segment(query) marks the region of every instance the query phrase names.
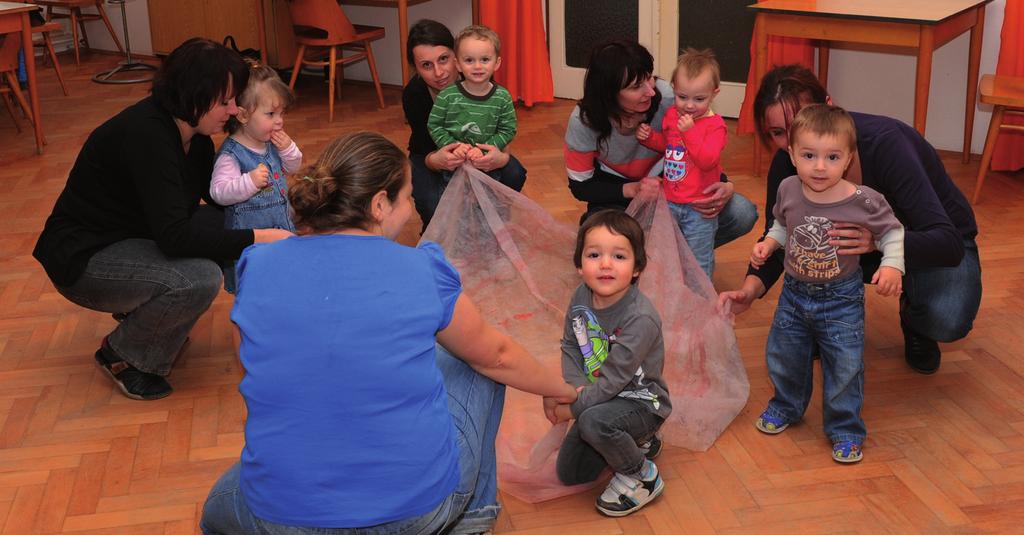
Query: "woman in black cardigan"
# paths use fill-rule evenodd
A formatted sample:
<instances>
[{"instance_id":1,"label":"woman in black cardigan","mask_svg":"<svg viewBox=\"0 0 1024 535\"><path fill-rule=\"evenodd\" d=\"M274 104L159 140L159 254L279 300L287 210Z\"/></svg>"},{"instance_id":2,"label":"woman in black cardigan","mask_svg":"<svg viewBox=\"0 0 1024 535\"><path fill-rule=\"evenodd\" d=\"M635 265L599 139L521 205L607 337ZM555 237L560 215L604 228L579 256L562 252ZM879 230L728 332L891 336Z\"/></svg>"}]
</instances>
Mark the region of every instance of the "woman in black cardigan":
<instances>
[{"instance_id":1,"label":"woman in black cardigan","mask_svg":"<svg viewBox=\"0 0 1024 535\"><path fill-rule=\"evenodd\" d=\"M83 146L33 252L58 291L72 302L90 309L113 313L119 324L102 342L94 357L127 397L135 399L159 399L172 393L166 377L191 328L217 295L221 284L221 271L216 261L237 258L247 245L289 237L289 232L275 229L227 230L214 218L199 217L200 199L213 206L208 189L215 153L210 135L221 131L228 118L238 112L234 96L247 85L248 68L237 54L212 41L197 38L184 42L167 57L148 97L122 111L92 132Z\"/></svg>"}]
</instances>

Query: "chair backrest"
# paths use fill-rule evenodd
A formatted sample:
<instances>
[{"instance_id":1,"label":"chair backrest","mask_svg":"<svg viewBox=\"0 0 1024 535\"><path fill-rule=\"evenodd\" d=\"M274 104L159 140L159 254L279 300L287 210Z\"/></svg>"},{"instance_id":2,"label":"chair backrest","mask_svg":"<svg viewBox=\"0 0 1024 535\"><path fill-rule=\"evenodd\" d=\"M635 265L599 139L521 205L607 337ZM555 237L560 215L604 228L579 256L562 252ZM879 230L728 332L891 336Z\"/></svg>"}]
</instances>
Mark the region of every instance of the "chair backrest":
<instances>
[{"instance_id":1,"label":"chair backrest","mask_svg":"<svg viewBox=\"0 0 1024 535\"><path fill-rule=\"evenodd\" d=\"M292 22L297 34L304 34L303 29L308 28L319 30L326 33L325 40L333 42L348 42L353 40L356 34L355 29L336 0L290 0L288 4Z\"/></svg>"}]
</instances>

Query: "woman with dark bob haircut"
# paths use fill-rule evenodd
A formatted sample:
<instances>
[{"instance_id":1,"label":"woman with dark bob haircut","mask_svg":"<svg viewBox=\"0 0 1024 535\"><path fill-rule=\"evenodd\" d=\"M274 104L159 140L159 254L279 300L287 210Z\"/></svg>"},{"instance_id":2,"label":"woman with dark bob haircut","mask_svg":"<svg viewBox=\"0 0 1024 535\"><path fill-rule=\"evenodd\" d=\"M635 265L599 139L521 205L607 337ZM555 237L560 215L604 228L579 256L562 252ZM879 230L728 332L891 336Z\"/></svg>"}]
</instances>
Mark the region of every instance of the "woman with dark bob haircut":
<instances>
[{"instance_id":1,"label":"woman with dark bob haircut","mask_svg":"<svg viewBox=\"0 0 1024 535\"><path fill-rule=\"evenodd\" d=\"M646 48L634 41L613 41L595 47L591 54L584 83L584 94L569 118L565 138L565 158L571 194L577 199L589 203L581 222L595 212L609 208L624 209L641 190L655 192L661 189L658 176L662 168L662 155L641 145L634 135L640 123L648 123L654 131L660 131L663 114L673 103L675 95L668 83L653 76L653 58ZM695 209L706 217L718 217L719 225L715 238L715 248L749 232L757 220L756 207L744 197L734 193L734 186L722 174L722 180L705 189L706 197L692 203Z\"/></svg>"},{"instance_id":2,"label":"woman with dark bob haircut","mask_svg":"<svg viewBox=\"0 0 1024 535\"><path fill-rule=\"evenodd\" d=\"M333 140L288 192L299 237L245 250L238 264L238 291L231 317L239 332L239 356L246 373L238 388L246 403L245 443L239 462L223 474L208 494L200 525L204 535L263 534L489 534L498 514L495 439L502 415L506 385L568 404L576 399L576 390L535 360L523 347L488 323L463 289L459 275L438 245L429 241L412 248L394 242L414 212L409 162L400 149L377 133L357 132Z\"/></svg>"},{"instance_id":3,"label":"woman with dark bob haircut","mask_svg":"<svg viewBox=\"0 0 1024 535\"><path fill-rule=\"evenodd\" d=\"M949 176L934 148L914 128L889 117L850 112L857 131L857 148L846 177L850 181L868 186L883 195L905 228L905 251L906 271L900 303L900 316L905 345L905 359L909 367L922 374L933 374L941 364L941 353L937 342L949 342L965 337L970 331L979 308L982 292L980 259L975 239L978 229L972 208ZM764 76L754 102L755 123L765 145L778 150L771 163L767 179L766 229L771 227L778 186L785 178L797 174L789 150L789 125L800 109L810 104L832 103L828 93L811 71L799 64L775 67ZM720 293L720 304L736 313L746 310L756 298L763 296L783 271L783 254L780 250L758 269L751 266L740 289ZM871 232L857 225L835 221L829 244L841 255L858 254L866 277L875 272L881 259ZM812 358L808 355L793 358Z\"/></svg>"},{"instance_id":4,"label":"woman with dark bob haircut","mask_svg":"<svg viewBox=\"0 0 1024 535\"><path fill-rule=\"evenodd\" d=\"M427 123L435 98L439 92L458 81L460 77L454 50L454 38L447 27L434 20L422 19L410 28L407 41L406 56L415 73L403 90L402 101L406 120L410 127L408 150L412 169L413 193L416 209L419 214L425 230L433 216L447 185L443 171L455 171L465 160L453 153L457 142L439 148L429 134ZM486 173L500 169L497 179L503 184L519 192L525 184L527 171L513 155L492 145L477 145L487 153L471 165Z\"/></svg>"},{"instance_id":5,"label":"woman with dark bob haircut","mask_svg":"<svg viewBox=\"0 0 1024 535\"><path fill-rule=\"evenodd\" d=\"M128 398L148 400L162 398L173 392L166 377L193 326L219 292L221 276L217 261L237 258L247 245L290 237L291 233L279 229L225 230L217 217L200 217L199 200L214 205L208 194L215 153L211 135L221 131L229 117L237 113L235 94L247 85L248 69L238 54L214 42L197 38L184 42L167 57L153 84L152 95L129 107L94 130L84 144L32 254L40 262L59 293L80 306L113 314L119 325L103 339L94 359Z\"/></svg>"}]
</instances>

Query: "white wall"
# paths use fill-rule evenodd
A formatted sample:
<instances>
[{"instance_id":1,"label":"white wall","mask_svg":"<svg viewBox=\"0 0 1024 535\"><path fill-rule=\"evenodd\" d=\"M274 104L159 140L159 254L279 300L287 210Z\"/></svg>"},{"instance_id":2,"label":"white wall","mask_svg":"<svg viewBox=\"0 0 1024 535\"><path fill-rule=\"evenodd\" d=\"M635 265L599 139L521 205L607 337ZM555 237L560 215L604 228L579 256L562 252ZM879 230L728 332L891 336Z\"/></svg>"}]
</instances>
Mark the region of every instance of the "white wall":
<instances>
[{"instance_id":1,"label":"white wall","mask_svg":"<svg viewBox=\"0 0 1024 535\"><path fill-rule=\"evenodd\" d=\"M381 82L385 84L402 85L401 72L401 63L406 61L404 51L399 50L399 33L408 33L408 29L398 29L397 9L361 6L343 5L344 12L354 24L381 26L385 27L385 38L373 41L372 45ZM472 23L471 1L467 0L434 0L408 8L408 18L410 26L419 20L425 18L433 19L446 25L455 34ZM359 62L345 68L345 77L357 80L371 80L366 62Z\"/></svg>"},{"instance_id":2,"label":"white wall","mask_svg":"<svg viewBox=\"0 0 1024 535\"><path fill-rule=\"evenodd\" d=\"M129 0L124 4L127 17L131 47L132 52L145 55L152 55L152 42L149 19L148 4L147 0ZM101 50L118 51L116 46L102 21L92 21L85 24L91 47ZM116 33L123 46L123 25L121 17L120 6L105 3L104 8ZM70 43L69 19L61 19ZM87 8L85 12L94 12L94 8Z\"/></svg>"},{"instance_id":3,"label":"white wall","mask_svg":"<svg viewBox=\"0 0 1024 535\"><path fill-rule=\"evenodd\" d=\"M914 89L916 74L916 56L884 52L873 52L833 49L830 56L828 88L836 103L851 110L894 117L913 125ZM926 137L937 149L962 151L966 98L969 33L965 33L934 52L926 131ZM980 69L980 74L994 73L997 62L1003 16L1006 0L995 0L987 5ZM977 105L972 140L972 152L981 154L991 114L991 107Z\"/></svg>"}]
</instances>

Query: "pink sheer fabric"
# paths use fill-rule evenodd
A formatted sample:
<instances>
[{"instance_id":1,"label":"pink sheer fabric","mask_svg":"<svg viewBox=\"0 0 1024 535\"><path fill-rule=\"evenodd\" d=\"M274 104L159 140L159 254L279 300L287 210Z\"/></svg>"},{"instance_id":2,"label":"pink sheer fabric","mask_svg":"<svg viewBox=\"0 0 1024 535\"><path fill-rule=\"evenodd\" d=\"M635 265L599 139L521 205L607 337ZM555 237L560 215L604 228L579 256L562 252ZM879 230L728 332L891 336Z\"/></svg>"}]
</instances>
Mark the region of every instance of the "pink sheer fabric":
<instances>
[{"instance_id":1,"label":"pink sheer fabric","mask_svg":"<svg viewBox=\"0 0 1024 535\"><path fill-rule=\"evenodd\" d=\"M556 222L545 210L531 200L468 166L456 171L423 238L440 244L462 277L464 289L489 321L512 336L554 373L560 373L560 345L565 309L580 280L573 263L576 227ZM716 294L687 247L662 197L634 200L628 210L645 228L649 263L638 284L661 314L666 346L666 375L674 411L661 430L665 443L694 450L705 451L745 405L750 388L729 320L716 313ZM553 426L544 418L540 397L509 389L497 442L499 489L524 501L538 502L578 492L601 483L568 487L557 481L554 465L558 448L569 424Z\"/></svg>"}]
</instances>

